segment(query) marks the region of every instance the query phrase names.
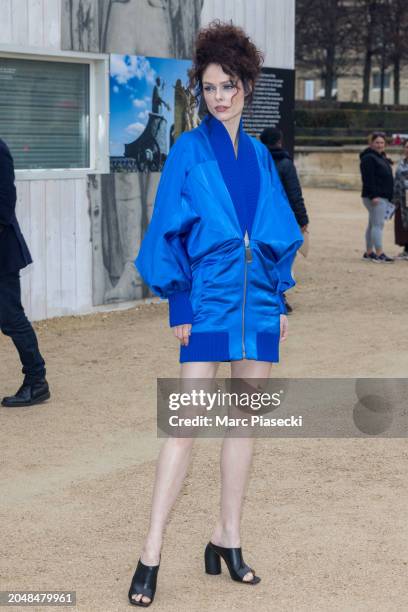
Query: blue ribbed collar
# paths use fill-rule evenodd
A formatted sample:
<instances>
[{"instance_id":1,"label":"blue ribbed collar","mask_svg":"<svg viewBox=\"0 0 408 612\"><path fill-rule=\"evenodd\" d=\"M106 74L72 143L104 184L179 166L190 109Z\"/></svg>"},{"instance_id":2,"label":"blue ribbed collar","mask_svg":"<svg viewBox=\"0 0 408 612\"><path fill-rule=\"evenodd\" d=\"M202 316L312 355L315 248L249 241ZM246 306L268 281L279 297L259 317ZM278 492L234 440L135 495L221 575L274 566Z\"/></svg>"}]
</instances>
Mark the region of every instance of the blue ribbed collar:
<instances>
[{"instance_id":1,"label":"blue ribbed collar","mask_svg":"<svg viewBox=\"0 0 408 612\"><path fill-rule=\"evenodd\" d=\"M238 153L236 158L232 140L227 129L222 122L209 113L203 120L212 148L223 178L232 200L243 235L247 229L250 236L251 231L259 196L260 186L260 173L256 151L250 137L246 133L243 128L243 121L241 116L239 127Z\"/></svg>"},{"instance_id":2,"label":"blue ribbed collar","mask_svg":"<svg viewBox=\"0 0 408 612\"><path fill-rule=\"evenodd\" d=\"M222 153L222 155L232 155L234 160L238 160L237 159L231 137L223 122L210 113L208 113L203 120L208 131L212 145L217 147ZM238 157L243 153L244 145L242 145L246 135L243 128L243 120L241 116L237 134L238 136Z\"/></svg>"}]
</instances>

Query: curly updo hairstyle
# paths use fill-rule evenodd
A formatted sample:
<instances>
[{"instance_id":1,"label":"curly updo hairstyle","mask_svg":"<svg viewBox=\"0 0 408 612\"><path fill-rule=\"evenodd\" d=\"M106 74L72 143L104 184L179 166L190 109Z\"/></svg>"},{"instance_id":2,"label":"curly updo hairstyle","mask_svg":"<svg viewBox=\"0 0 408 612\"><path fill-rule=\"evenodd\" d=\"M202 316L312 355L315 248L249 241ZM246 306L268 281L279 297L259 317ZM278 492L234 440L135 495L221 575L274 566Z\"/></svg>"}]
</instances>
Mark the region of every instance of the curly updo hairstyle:
<instances>
[{"instance_id":1,"label":"curly updo hairstyle","mask_svg":"<svg viewBox=\"0 0 408 612\"><path fill-rule=\"evenodd\" d=\"M243 82L245 97L245 102L251 104L253 100L253 90L264 60L264 54L256 46L246 34L242 28L234 25L230 22L222 22L216 18L206 27L199 30L195 42L192 67L188 71L189 82L188 86L195 98L196 102L206 106L203 95L202 78L204 72L208 65L212 63L219 64L225 73L233 77L239 77ZM252 85L252 91L249 90Z\"/></svg>"}]
</instances>

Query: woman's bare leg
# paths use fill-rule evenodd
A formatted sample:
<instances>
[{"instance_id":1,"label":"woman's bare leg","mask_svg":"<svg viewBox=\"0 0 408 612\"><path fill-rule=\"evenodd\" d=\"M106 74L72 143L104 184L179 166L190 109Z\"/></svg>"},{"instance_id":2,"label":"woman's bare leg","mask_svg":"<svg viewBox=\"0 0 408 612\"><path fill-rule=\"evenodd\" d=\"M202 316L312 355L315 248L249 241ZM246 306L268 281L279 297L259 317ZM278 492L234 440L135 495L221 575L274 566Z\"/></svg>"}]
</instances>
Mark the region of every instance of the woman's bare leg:
<instances>
[{"instance_id":1,"label":"woman's bare leg","mask_svg":"<svg viewBox=\"0 0 408 612\"><path fill-rule=\"evenodd\" d=\"M254 439L239 437L225 437L222 446L220 467L221 471L221 494L220 515L211 539L214 544L226 547L240 547L240 524L243 499L245 494L252 459ZM269 378L272 363L260 361L243 359L243 360L231 362L231 378ZM253 572L249 572L244 576L244 580L252 580Z\"/></svg>"},{"instance_id":2,"label":"woman's bare leg","mask_svg":"<svg viewBox=\"0 0 408 612\"><path fill-rule=\"evenodd\" d=\"M194 438L167 438L161 448L156 466L156 471L154 484L149 528L142 551L141 560L145 565L159 565L160 555L164 532L169 514L177 498L184 480L190 460ZM181 364L180 378L215 378L219 362L187 362ZM139 593L133 596L134 600L149 602L150 598Z\"/></svg>"}]
</instances>

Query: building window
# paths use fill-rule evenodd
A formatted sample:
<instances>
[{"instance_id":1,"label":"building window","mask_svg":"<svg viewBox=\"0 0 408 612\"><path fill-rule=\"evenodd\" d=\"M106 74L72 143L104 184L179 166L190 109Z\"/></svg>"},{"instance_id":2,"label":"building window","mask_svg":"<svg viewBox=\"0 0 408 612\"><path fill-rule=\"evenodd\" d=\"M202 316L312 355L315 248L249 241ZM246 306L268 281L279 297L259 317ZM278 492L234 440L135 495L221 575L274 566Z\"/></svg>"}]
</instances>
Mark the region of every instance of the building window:
<instances>
[{"instance_id":1,"label":"building window","mask_svg":"<svg viewBox=\"0 0 408 612\"><path fill-rule=\"evenodd\" d=\"M12 153L16 169L53 169L88 168L90 164L90 117L89 113L90 85L90 63L59 61L48 61L33 59L20 59L12 57L0 57L0 135L7 143Z\"/></svg>"},{"instance_id":2,"label":"building window","mask_svg":"<svg viewBox=\"0 0 408 612\"><path fill-rule=\"evenodd\" d=\"M380 89L381 87L381 73L379 72L374 72L372 76L372 88L375 89ZM385 90L390 88L390 84L391 74L389 73L385 73L384 76L384 86Z\"/></svg>"},{"instance_id":3,"label":"building window","mask_svg":"<svg viewBox=\"0 0 408 612\"><path fill-rule=\"evenodd\" d=\"M315 96L315 84L314 80L308 79L304 81L304 99L307 100L314 100Z\"/></svg>"}]
</instances>

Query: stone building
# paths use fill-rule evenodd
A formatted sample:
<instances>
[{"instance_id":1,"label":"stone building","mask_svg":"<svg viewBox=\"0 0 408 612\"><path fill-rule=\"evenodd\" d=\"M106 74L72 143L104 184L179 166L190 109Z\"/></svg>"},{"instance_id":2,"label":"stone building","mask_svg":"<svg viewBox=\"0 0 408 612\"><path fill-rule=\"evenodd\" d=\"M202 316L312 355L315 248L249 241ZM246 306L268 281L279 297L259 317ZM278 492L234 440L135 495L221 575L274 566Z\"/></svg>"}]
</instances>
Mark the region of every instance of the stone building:
<instances>
[{"instance_id":1,"label":"stone building","mask_svg":"<svg viewBox=\"0 0 408 612\"><path fill-rule=\"evenodd\" d=\"M361 102L363 94L363 66L356 65L348 74L336 79L332 91L333 98L339 101L352 102ZM303 100L318 100L324 98L324 82L319 78L310 74L306 69L296 67L296 99ZM369 100L370 103L380 103L380 72L378 67L374 66L371 74ZM384 100L385 104L394 104L394 97L393 86L394 80L391 68L386 71L385 81ZM408 66L403 66L401 73L400 104L408 104Z\"/></svg>"}]
</instances>

